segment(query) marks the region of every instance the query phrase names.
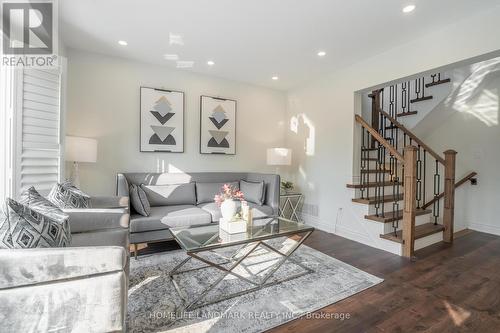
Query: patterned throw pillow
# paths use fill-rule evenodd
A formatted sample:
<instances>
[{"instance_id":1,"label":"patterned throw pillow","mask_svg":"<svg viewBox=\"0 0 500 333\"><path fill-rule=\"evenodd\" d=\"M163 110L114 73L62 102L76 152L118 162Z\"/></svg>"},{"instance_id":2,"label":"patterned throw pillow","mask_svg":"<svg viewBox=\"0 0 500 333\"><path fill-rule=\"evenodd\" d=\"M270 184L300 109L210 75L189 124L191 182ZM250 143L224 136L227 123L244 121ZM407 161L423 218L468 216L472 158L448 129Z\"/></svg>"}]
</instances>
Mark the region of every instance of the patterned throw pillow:
<instances>
[{"instance_id":1,"label":"patterned throw pillow","mask_svg":"<svg viewBox=\"0 0 500 333\"><path fill-rule=\"evenodd\" d=\"M132 184L129 189L129 192L131 204L137 213L143 216L149 216L150 214L150 210L151 210L149 201L144 190L140 187L134 184Z\"/></svg>"},{"instance_id":2,"label":"patterned throw pillow","mask_svg":"<svg viewBox=\"0 0 500 333\"><path fill-rule=\"evenodd\" d=\"M90 196L71 184L68 180L60 184L58 183L53 187L48 196L48 200L58 207L62 209L67 208L90 208Z\"/></svg>"},{"instance_id":3,"label":"patterned throw pillow","mask_svg":"<svg viewBox=\"0 0 500 333\"><path fill-rule=\"evenodd\" d=\"M6 210L0 220L0 247L7 248L33 248L56 247L64 247L70 245L71 237L69 230L69 218L67 214L63 220L51 217L41 213L41 206L37 206L37 210L33 209L26 205L17 202L11 199L7 199Z\"/></svg>"}]
</instances>

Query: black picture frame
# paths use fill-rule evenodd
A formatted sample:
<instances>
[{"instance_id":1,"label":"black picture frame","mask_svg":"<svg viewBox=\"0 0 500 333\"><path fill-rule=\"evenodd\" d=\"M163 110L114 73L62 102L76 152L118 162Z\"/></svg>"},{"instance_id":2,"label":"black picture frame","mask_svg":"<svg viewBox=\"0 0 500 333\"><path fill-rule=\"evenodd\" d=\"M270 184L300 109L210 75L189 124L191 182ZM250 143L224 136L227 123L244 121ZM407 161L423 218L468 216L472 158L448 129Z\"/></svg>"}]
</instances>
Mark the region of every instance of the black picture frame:
<instances>
[{"instance_id":1,"label":"black picture frame","mask_svg":"<svg viewBox=\"0 0 500 333\"><path fill-rule=\"evenodd\" d=\"M200 107L200 115L199 124L200 122L199 131L199 154L216 155L231 156L236 155L237 151L237 144L236 146L237 138L237 101L233 99L216 96L204 95L200 95L200 101L199 99ZM234 102L234 152L229 153L223 152L202 152L202 140L203 122L202 124L203 118L203 98L209 98L222 101L229 101Z\"/></svg>"},{"instance_id":2,"label":"black picture frame","mask_svg":"<svg viewBox=\"0 0 500 333\"><path fill-rule=\"evenodd\" d=\"M139 93L139 152L150 153L184 153L185 151L185 92L177 90L160 88L156 88L148 86L140 86ZM143 150L142 143L142 111L142 89L149 89L157 91L172 93L178 93L182 94L182 150L178 151L166 150L168 149L162 150L158 149L152 150Z\"/></svg>"}]
</instances>

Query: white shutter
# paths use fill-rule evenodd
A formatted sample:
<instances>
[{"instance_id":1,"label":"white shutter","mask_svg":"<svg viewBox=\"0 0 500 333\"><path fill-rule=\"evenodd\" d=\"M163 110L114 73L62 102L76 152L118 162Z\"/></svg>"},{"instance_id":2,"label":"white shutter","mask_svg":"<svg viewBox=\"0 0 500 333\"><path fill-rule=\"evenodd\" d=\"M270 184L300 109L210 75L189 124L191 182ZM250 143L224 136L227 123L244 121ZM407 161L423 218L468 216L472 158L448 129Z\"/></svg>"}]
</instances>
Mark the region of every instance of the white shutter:
<instances>
[{"instance_id":1,"label":"white shutter","mask_svg":"<svg viewBox=\"0 0 500 333\"><path fill-rule=\"evenodd\" d=\"M21 112L17 118L17 139L18 139L16 164L17 194L31 186L35 187L41 194L46 195L55 183L60 181L61 169L61 137L60 133L61 119L61 75L59 70L43 69L25 69L19 72L18 82L18 105Z\"/></svg>"}]
</instances>

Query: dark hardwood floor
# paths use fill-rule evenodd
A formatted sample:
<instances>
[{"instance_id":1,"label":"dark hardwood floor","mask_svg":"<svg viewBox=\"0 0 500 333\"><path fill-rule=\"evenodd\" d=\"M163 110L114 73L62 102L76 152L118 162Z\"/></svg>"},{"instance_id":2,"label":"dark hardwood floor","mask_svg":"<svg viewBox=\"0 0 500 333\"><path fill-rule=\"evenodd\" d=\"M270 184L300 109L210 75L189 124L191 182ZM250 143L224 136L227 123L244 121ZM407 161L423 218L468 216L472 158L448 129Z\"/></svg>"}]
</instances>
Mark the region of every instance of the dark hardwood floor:
<instances>
[{"instance_id":1,"label":"dark hardwood floor","mask_svg":"<svg viewBox=\"0 0 500 333\"><path fill-rule=\"evenodd\" d=\"M330 234L316 230L305 243L309 246L356 267L384 279L383 283L317 311L314 319L303 317L268 331L274 333L305 332L309 333L348 332L500 332L500 237L477 232L462 232L452 245L440 243L416 252L417 259L413 262L401 257L382 251ZM160 250L165 245L159 244L140 250L144 253ZM335 314L349 315L349 319L335 319ZM330 313L330 319L320 318Z\"/></svg>"},{"instance_id":2,"label":"dark hardwood floor","mask_svg":"<svg viewBox=\"0 0 500 333\"><path fill-rule=\"evenodd\" d=\"M274 333L293 332L427 332L500 332L500 237L477 232L469 232L457 238L452 246L442 243L437 244L416 252L417 259L415 262L330 234L316 230L306 242L309 246L384 279L383 283L358 294L322 309L316 313L342 313L351 315L349 319L298 319L269 331Z\"/></svg>"}]
</instances>

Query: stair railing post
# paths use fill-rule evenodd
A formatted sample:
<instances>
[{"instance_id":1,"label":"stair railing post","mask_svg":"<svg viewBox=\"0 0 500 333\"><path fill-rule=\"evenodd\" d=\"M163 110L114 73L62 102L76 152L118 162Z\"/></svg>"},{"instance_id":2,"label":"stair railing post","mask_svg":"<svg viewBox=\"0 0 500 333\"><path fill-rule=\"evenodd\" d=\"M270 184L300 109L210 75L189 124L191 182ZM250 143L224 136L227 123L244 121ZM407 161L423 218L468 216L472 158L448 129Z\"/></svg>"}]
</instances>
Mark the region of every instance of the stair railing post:
<instances>
[{"instance_id":1,"label":"stair railing post","mask_svg":"<svg viewBox=\"0 0 500 333\"><path fill-rule=\"evenodd\" d=\"M444 196L444 204L443 221L444 231L443 238L444 242L451 243L453 242L454 228L454 212L455 190L455 172L456 156L457 152L453 150L448 150L444 152L445 158L445 173Z\"/></svg>"},{"instance_id":2,"label":"stair railing post","mask_svg":"<svg viewBox=\"0 0 500 333\"><path fill-rule=\"evenodd\" d=\"M404 181L404 204L402 229L403 245L403 256L410 258L414 256L415 227L416 205L416 186L417 164L417 147L410 145L404 148L404 164L405 168Z\"/></svg>"}]
</instances>

